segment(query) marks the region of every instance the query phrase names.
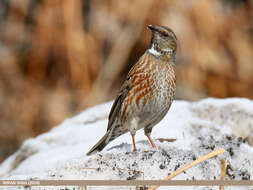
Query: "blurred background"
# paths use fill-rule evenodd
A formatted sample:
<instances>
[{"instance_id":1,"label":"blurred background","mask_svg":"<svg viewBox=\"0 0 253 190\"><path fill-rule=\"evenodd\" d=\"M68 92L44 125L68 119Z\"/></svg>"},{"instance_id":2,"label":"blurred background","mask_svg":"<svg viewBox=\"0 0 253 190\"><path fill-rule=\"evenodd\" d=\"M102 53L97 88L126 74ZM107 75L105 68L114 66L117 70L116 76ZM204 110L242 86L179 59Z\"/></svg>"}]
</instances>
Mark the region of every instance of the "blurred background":
<instances>
[{"instance_id":1,"label":"blurred background","mask_svg":"<svg viewBox=\"0 0 253 190\"><path fill-rule=\"evenodd\" d=\"M247 0L158 0L127 0L121 1L115 0L0 0L0 162L15 151L26 138L33 137L48 130L65 119L74 115L88 107L110 100L114 98L130 68L144 52L149 45L150 33L146 28L147 24L156 24L169 26L175 32L179 40L176 69L177 77L177 87L176 98L193 101L210 96L222 98L229 97L245 97L253 99L253 1Z\"/></svg>"}]
</instances>

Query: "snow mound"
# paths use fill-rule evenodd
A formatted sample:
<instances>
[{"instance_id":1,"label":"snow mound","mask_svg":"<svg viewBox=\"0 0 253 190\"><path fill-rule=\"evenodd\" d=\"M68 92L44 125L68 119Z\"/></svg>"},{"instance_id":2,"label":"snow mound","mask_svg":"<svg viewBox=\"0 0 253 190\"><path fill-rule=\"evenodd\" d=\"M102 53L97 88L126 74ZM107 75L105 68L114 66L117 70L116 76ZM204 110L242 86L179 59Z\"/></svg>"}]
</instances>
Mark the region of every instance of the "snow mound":
<instances>
[{"instance_id":1,"label":"snow mound","mask_svg":"<svg viewBox=\"0 0 253 190\"><path fill-rule=\"evenodd\" d=\"M167 115L158 125L153 128L152 136L158 148L157 150L152 148L144 134L143 130L137 131L136 138L137 152L132 152L131 136L128 133L121 136L112 142L101 152L90 156L85 155L88 150L103 136L106 130L108 113L112 104L111 102L91 108L68 120L48 132L37 137L24 142L20 149L6 160L0 166L0 175L2 179L111 179L130 180L139 179L152 180L156 179L159 180L163 179L175 171L200 157L210 152L219 148L224 148L227 152L215 158L207 160L177 176L173 179L188 180L196 179L201 180L207 180L220 179L220 167L221 159L225 158L228 162L228 166L226 180L249 180L253 178L253 135L253 101L246 99L239 98L225 99L216 99L210 98L197 102L175 101ZM177 139L172 142L168 142L167 139ZM205 189L203 186L196 189ZM225 189L233 189L231 186Z\"/></svg>"}]
</instances>

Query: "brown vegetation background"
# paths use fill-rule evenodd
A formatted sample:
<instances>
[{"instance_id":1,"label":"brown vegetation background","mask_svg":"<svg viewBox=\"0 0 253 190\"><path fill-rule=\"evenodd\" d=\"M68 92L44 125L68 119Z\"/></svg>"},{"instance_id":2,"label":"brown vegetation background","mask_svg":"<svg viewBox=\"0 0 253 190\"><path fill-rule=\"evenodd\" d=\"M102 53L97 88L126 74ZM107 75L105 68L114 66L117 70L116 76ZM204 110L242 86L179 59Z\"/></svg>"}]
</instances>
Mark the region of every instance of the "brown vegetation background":
<instances>
[{"instance_id":1,"label":"brown vegetation background","mask_svg":"<svg viewBox=\"0 0 253 190\"><path fill-rule=\"evenodd\" d=\"M29 137L33 137L48 130L62 121L88 107L113 99L130 68L144 52L148 46L151 32L146 29L147 24L156 24L168 26L174 30L180 42L178 51L176 68L177 76L177 99L196 100L209 96L220 97L244 97L253 98L253 1L225 0L137 0L0 0L0 161L15 151L23 140Z\"/></svg>"}]
</instances>

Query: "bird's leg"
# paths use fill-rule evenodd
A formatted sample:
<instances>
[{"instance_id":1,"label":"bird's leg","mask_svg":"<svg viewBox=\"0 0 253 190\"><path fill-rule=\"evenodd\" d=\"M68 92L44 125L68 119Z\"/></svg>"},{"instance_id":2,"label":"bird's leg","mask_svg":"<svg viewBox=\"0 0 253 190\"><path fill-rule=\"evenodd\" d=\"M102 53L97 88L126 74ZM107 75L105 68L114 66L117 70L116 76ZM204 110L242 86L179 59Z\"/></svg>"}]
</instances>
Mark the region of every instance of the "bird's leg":
<instances>
[{"instance_id":1,"label":"bird's leg","mask_svg":"<svg viewBox=\"0 0 253 190\"><path fill-rule=\"evenodd\" d=\"M132 138L133 146L133 151L134 151L138 150L136 148L135 139L135 135L131 134Z\"/></svg>"},{"instance_id":2,"label":"bird's leg","mask_svg":"<svg viewBox=\"0 0 253 190\"><path fill-rule=\"evenodd\" d=\"M130 133L132 137L133 147L133 151L134 151L138 150L136 148L135 140L135 136L138 126L139 118L138 117L134 117L131 121L130 128Z\"/></svg>"},{"instance_id":3,"label":"bird's leg","mask_svg":"<svg viewBox=\"0 0 253 190\"><path fill-rule=\"evenodd\" d=\"M152 139L150 136L151 132L152 132L152 128L150 127L145 127L144 130L144 134L146 135L150 142L152 146L152 147L157 149L157 148Z\"/></svg>"},{"instance_id":4,"label":"bird's leg","mask_svg":"<svg viewBox=\"0 0 253 190\"><path fill-rule=\"evenodd\" d=\"M151 135L146 135L148 138L152 146L152 147L157 149L157 148L152 139L150 136Z\"/></svg>"}]
</instances>

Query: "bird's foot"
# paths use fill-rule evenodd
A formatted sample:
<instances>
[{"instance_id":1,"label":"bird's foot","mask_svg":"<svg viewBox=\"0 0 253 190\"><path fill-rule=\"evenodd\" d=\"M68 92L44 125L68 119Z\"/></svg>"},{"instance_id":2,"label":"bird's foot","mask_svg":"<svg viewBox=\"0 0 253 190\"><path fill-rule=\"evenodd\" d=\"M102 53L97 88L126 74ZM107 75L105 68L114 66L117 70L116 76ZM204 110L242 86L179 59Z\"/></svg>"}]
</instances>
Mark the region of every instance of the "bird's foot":
<instances>
[{"instance_id":1,"label":"bird's foot","mask_svg":"<svg viewBox=\"0 0 253 190\"><path fill-rule=\"evenodd\" d=\"M156 145L153 143L152 146L153 148L158 149Z\"/></svg>"}]
</instances>

